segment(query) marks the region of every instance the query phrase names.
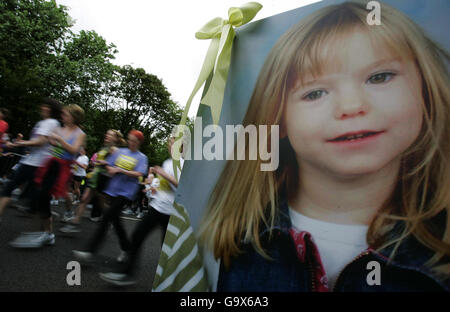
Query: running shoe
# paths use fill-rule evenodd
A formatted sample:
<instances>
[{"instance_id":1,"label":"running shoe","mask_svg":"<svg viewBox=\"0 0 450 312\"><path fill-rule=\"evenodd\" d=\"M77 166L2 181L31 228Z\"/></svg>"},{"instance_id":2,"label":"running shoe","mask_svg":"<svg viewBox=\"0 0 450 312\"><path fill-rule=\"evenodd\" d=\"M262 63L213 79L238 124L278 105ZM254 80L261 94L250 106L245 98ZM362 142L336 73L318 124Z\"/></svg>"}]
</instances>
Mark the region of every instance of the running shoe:
<instances>
[{"instance_id":1,"label":"running shoe","mask_svg":"<svg viewBox=\"0 0 450 312\"><path fill-rule=\"evenodd\" d=\"M14 240L10 242L10 246L16 248L41 248L39 247L54 245L55 243L55 236L53 233L43 232L25 232L18 237Z\"/></svg>"},{"instance_id":2,"label":"running shoe","mask_svg":"<svg viewBox=\"0 0 450 312\"><path fill-rule=\"evenodd\" d=\"M73 212L66 212L65 211L64 216L61 220L62 223L68 223L74 219L74 216Z\"/></svg>"},{"instance_id":3,"label":"running shoe","mask_svg":"<svg viewBox=\"0 0 450 312\"><path fill-rule=\"evenodd\" d=\"M29 207L25 205L18 203L14 206L17 208L17 214L18 216L32 218L34 215L34 211Z\"/></svg>"},{"instance_id":4,"label":"running shoe","mask_svg":"<svg viewBox=\"0 0 450 312\"><path fill-rule=\"evenodd\" d=\"M120 255L116 258L117 262L121 263L125 263L124 262L128 261L129 255L126 251L121 251Z\"/></svg>"},{"instance_id":5,"label":"running shoe","mask_svg":"<svg viewBox=\"0 0 450 312\"><path fill-rule=\"evenodd\" d=\"M128 215L132 215L134 214L133 210L132 210L129 208L125 209L123 212L122 210L122 214Z\"/></svg>"},{"instance_id":6,"label":"running shoe","mask_svg":"<svg viewBox=\"0 0 450 312\"><path fill-rule=\"evenodd\" d=\"M73 255L74 255L77 260L84 263L88 263L93 262L95 258L93 253L85 251L72 250Z\"/></svg>"},{"instance_id":7,"label":"running shoe","mask_svg":"<svg viewBox=\"0 0 450 312\"><path fill-rule=\"evenodd\" d=\"M81 232L81 228L80 224L72 223L68 223L59 229L60 232L67 233L77 233Z\"/></svg>"},{"instance_id":8,"label":"running shoe","mask_svg":"<svg viewBox=\"0 0 450 312\"><path fill-rule=\"evenodd\" d=\"M127 274L121 273L109 272L107 273L99 273L100 278L105 281L111 284L118 286L128 286L136 284L136 279L135 279L131 276Z\"/></svg>"}]
</instances>

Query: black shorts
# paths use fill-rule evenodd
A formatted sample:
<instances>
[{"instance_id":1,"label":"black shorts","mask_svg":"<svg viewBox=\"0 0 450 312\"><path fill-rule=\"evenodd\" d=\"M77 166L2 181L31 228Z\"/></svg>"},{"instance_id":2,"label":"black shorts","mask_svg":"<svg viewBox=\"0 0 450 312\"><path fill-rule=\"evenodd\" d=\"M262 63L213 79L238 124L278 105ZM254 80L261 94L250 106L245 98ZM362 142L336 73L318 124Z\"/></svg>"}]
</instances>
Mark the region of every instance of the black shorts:
<instances>
[{"instance_id":1,"label":"black shorts","mask_svg":"<svg viewBox=\"0 0 450 312\"><path fill-rule=\"evenodd\" d=\"M28 165L20 164L19 165L12 178L6 185L3 189L0 194L1 197L11 197L12 191L23 184L28 183L32 183L34 178L35 173L38 168L38 167Z\"/></svg>"},{"instance_id":2,"label":"black shorts","mask_svg":"<svg viewBox=\"0 0 450 312\"><path fill-rule=\"evenodd\" d=\"M84 179L86 177L82 176L79 176L73 175L73 180L81 183Z\"/></svg>"}]
</instances>

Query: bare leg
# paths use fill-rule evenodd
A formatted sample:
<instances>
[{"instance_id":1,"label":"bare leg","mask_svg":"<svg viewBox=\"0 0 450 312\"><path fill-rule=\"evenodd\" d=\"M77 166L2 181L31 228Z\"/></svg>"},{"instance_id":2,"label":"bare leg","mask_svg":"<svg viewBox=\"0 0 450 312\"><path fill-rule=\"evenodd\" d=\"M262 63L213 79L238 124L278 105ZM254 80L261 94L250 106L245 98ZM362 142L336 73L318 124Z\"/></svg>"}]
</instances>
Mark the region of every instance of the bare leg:
<instances>
[{"instance_id":1,"label":"bare leg","mask_svg":"<svg viewBox=\"0 0 450 312\"><path fill-rule=\"evenodd\" d=\"M105 194L103 193L97 192L98 200L98 202L102 211L102 215L104 213L107 205L109 205L109 203L107 203L107 198Z\"/></svg>"},{"instance_id":2,"label":"bare leg","mask_svg":"<svg viewBox=\"0 0 450 312\"><path fill-rule=\"evenodd\" d=\"M48 233L52 233L53 229L52 224L52 217L49 218L41 219L41 221L44 231Z\"/></svg>"},{"instance_id":3,"label":"bare leg","mask_svg":"<svg viewBox=\"0 0 450 312\"><path fill-rule=\"evenodd\" d=\"M83 195L83 196L82 200L77 209L75 219L72 221L75 223L80 223L81 219L82 216L85 210L87 205L91 200L94 194L91 188L87 188Z\"/></svg>"},{"instance_id":4,"label":"bare leg","mask_svg":"<svg viewBox=\"0 0 450 312\"><path fill-rule=\"evenodd\" d=\"M71 212L72 208L72 198L70 194L70 193L67 192L66 196L65 197L65 202L66 212Z\"/></svg>"},{"instance_id":5,"label":"bare leg","mask_svg":"<svg viewBox=\"0 0 450 312\"><path fill-rule=\"evenodd\" d=\"M0 215L1 217L5 208L9 203L11 199L10 197L3 197L1 198L0 199Z\"/></svg>"},{"instance_id":6,"label":"bare leg","mask_svg":"<svg viewBox=\"0 0 450 312\"><path fill-rule=\"evenodd\" d=\"M80 189L80 182L76 181L74 181L74 190L75 200L79 200L81 196Z\"/></svg>"}]
</instances>

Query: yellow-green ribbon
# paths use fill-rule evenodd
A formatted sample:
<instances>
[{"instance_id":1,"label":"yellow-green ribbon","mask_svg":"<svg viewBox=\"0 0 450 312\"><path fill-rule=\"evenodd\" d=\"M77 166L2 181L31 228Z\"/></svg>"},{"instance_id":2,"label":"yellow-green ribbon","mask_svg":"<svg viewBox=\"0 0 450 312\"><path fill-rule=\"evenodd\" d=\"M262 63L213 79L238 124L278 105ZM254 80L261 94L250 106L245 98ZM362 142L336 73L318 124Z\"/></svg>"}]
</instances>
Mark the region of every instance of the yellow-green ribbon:
<instances>
[{"instance_id":1,"label":"yellow-green ribbon","mask_svg":"<svg viewBox=\"0 0 450 312\"><path fill-rule=\"evenodd\" d=\"M180 126L185 126L187 117L193 98L211 74L213 73L212 79L207 91L201 100L201 103L210 107L214 126L218 124L220 117L228 72L231 60L231 56L232 46L235 35L234 27L239 27L250 22L262 8L262 5L256 2L249 2L240 7L231 7L228 11L228 21L218 17L213 19L201 28L194 36L198 39L212 39L209 47L197 81L192 92L188 100L181 119ZM176 175L176 168L180 168L180 160L173 159L173 163L175 175ZM178 150L176 155L179 156ZM180 135L176 137L179 139Z\"/></svg>"},{"instance_id":2,"label":"yellow-green ribbon","mask_svg":"<svg viewBox=\"0 0 450 312\"><path fill-rule=\"evenodd\" d=\"M219 121L229 66L230 66L232 46L235 35L234 27L239 27L251 21L263 6L256 2L250 2L240 7L231 7L228 11L229 20L225 20L219 17L215 18L202 27L195 35L197 39L211 39L211 43L207 52L200 74L193 90L188 100L179 125L185 125L188 112L192 101L195 95L213 71L213 76L208 89L201 101L202 104L210 106L212 116L213 124L217 125Z\"/></svg>"}]
</instances>

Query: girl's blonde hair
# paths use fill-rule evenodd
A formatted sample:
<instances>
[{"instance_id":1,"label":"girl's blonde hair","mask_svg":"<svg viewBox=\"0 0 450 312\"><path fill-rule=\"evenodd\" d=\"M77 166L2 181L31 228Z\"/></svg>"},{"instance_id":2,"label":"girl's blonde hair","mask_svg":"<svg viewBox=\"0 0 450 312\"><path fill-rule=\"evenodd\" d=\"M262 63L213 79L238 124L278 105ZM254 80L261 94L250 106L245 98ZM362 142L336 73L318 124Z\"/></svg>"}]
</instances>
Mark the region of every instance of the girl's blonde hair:
<instances>
[{"instance_id":1,"label":"girl's blonde hair","mask_svg":"<svg viewBox=\"0 0 450 312\"><path fill-rule=\"evenodd\" d=\"M82 123L84 119L85 115L84 110L79 106L75 104L70 104L63 109L66 109L67 110L74 120L74 124L78 126L80 126Z\"/></svg>"},{"instance_id":2,"label":"girl's blonde hair","mask_svg":"<svg viewBox=\"0 0 450 312\"><path fill-rule=\"evenodd\" d=\"M448 226L450 215L450 169L449 164L450 140L449 78L446 61L450 59L449 54L428 38L424 32L405 15L382 3L382 25L369 26L366 21L368 13L365 2L348 2L323 8L302 20L283 35L272 49L259 75L243 124L266 125L280 125L283 134L283 114L289 92L306 75L320 76L326 63L330 58L330 44L334 44L333 49L345 48L343 39L356 30L361 30L369 37L373 45L386 47L397 57L414 62L420 72L423 86L423 125L417 140L404 154L396 188L370 225L367 237L370 246L380 249L393 245L392 260L402 240L411 234L424 245L434 251L434 255L427 264L432 267L444 256L450 254L450 235ZM278 199L281 194L289 199L298 188L298 166L294 152L287 138L280 140L280 164L276 172L259 171L261 160L228 161L211 195L206 213L200 231L201 242L213 250L216 258L221 258L227 267L232 257L239 254L242 240L250 242L262 256L269 258L261 245L260 234L263 225L270 228L274 225L278 209ZM434 216L446 214L446 224L436 228L433 224ZM402 233L393 233L392 227L399 220L403 220L405 226ZM271 139L269 134L266 142L270 146ZM443 271L450 272L448 265Z\"/></svg>"},{"instance_id":3,"label":"girl's blonde hair","mask_svg":"<svg viewBox=\"0 0 450 312\"><path fill-rule=\"evenodd\" d=\"M111 129L107 131L112 131L115 135L116 139L115 142L115 146L120 147L126 146L127 144L127 143L123 135L120 131L121 130Z\"/></svg>"}]
</instances>

